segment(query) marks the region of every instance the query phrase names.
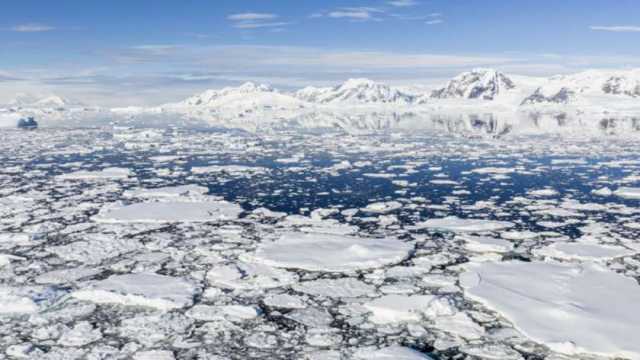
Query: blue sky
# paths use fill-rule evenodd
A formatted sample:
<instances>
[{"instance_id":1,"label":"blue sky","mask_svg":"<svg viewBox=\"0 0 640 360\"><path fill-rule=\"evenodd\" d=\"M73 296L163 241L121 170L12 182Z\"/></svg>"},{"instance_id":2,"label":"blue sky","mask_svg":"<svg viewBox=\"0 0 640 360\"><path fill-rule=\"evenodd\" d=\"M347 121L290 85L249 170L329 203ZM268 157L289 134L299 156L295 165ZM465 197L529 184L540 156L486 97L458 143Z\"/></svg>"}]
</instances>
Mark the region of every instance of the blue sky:
<instances>
[{"instance_id":1,"label":"blue sky","mask_svg":"<svg viewBox=\"0 0 640 360\"><path fill-rule=\"evenodd\" d=\"M252 79L288 88L311 84L326 85L359 75L396 84L431 84L471 67L490 66L510 72L534 75L549 75L576 71L587 68L640 67L640 3L636 0L406 0L354 1L214 0L120 0L98 1L76 0L22 0L5 2L0 18L0 99L13 96L16 91L58 93L96 103L150 104L173 100L207 88L234 84Z\"/></svg>"}]
</instances>

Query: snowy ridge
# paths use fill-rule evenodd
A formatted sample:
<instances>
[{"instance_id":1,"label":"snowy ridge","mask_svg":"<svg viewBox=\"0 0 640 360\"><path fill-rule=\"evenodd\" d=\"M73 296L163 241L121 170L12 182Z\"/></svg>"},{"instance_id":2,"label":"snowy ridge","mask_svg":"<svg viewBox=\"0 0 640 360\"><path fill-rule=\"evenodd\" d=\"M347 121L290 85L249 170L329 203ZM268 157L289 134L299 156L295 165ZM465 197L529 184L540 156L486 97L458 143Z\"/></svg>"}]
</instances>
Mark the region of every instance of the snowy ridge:
<instances>
[{"instance_id":1,"label":"snowy ridge","mask_svg":"<svg viewBox=\"0 0 640 360\"><path fill-rule=\"evenodd\" d=\"M600 100L606 100L610 101L614 100L626 101L640 96L640 68L635 70L619 71L612 71L592 70L570 75L555 76L550 78L530 96L523 100L523 105L544 103L567 104L575 103L586 105L597 103Z\"/></svg>"},{"instance_id":2,"label":"snowy ridge","mask_svg":"<svg viewBox=\"0 0 640 360\"><path fill-rule=\"evenodd\" d=\"M178 107L183 106L195 106L199 107L214 106L220 103L220 99L227 97L232 97L240 95L252 95L264 93L274 93L276 92L271 86L263 84L256 84L252 82L248 82L238 87L227 87L220 90L208 90L200 94L191 97L174 105Z\"/></svg>"},{"instance_id":3,"label":"snowy ridge","mask_svg":"<svg viewBox=\"0 0 640 360\"><path fill-rule=\"evenodd\" d=\"M504 74L493 69L478 68L471 71L460 74L446 84L443 88L433 91L431 95L432 98L443 99L453 98L493 100L502 93L516 88L516 84L511 78Z\"/></svg>"},{"instance_id":4,"label":"snowy ridge","mask_svg":"<svg viewBox=\"0 0 640 360\"><path fill-rule=\"evenodd\" d=\"M307 87L295 93L295 97L309 102L323 104L347 103L352 104L409 104L414 102L415 96L408 94L384 84L375 82L368 79L350 79L338 86L325 88Z\"/></svg>"}]
</instances>

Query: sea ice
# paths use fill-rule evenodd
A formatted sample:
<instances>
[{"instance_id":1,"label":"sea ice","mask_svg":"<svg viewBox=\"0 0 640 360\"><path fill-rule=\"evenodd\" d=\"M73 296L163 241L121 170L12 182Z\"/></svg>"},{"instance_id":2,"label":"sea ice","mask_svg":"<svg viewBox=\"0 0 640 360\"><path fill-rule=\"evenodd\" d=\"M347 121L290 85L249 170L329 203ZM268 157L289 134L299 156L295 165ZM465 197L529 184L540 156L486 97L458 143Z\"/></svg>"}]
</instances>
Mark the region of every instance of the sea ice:
<instances>
[{"instance_id":1,"label":"sea ice","mask_svg":"<svg viewBox=\"0 0 640 360\"><path fill-rule=\"evenodd\" d=\"M93 217L93 221L104 223L154 223L177 222L203 222L229 220L236 219L243 210L240 206L226 201L212 201L210 202L158 202L138 203L130 205L102 209L97 215Z\"/></svg>"},{"instance_id":2,"label":"sea ice","mask_svg":"<svg viewBox=\"0 0 640 360\"><path fill-rule=\"evenodd\" d=\"M616 196L628 199L640 199L640 188L625 187L621 187L612 193Z\"/></svg>"},{"instance_id":3,"label":"sea ice","mask_svg":"<svg viewBox=\"0 0 640 360\"><path fill-rule=\"evenodd\" d=\"M618 257L629 256L638 252L621 247L589 243L578 243L574 242L570 243L563 242L559 242L540 249L536 249L533 251L535 255L551 257L556 259L579 260L587 261L588 260L609 260Z\"/></svg>"},{"instance_id":4,"label":"sea ice","mask_svg":"<svg viewBox=\"0 0 640 360\"><path fill-rule=\"evenodd\" d=\"M465 242L465 248L473 252L483 253L485 252L502 253L510 251L513 249L513 244L506 240L500 239L484 236L465 236L459 238Z\"/></svg>"},{"instance_id":5,"label":"sea ice","mask_svg":"<svg viewBox=\"0 0 640 360\"><path fill-rule=\"evenodd\" d=\"M423 354L415 350L397 345L395 345L380 349L359 349L354 355L354 359L361 360L432 360L433 358L425 354Z\"/></svg>"},{"instance_id":6,"label":"sea ice","mask_svg":"<svg viewBox=\"0 0 640 360\"><path fill-rule=\"evenodd\" d=\"M374 324L385 324L405 322L412 322L419 321L425 313L429 312L432 305L439 297L431 295L419 295L411 296L394 294L381 297L364 304L365 308L372 312L370 319Z\"/></svg>"},{"instance_id":7,"label":"sea ice","mask_svg":"<svg viewBox=\"0 0 640 360\"><path fill-rule=\"evenodd\" d=\"M316 296L321 296L337 298L353 298L371 295L375 293L375 287L353 278L343 278L341 279L321 279L310 281L297 283L292 286L294 290L304 293Z\"/></svg>"},{"instance_id":8,"label":"sea ice","mask_svg":"<svg viewBox=\"0 0 640 360\"><path fill-rule=\"evenodd\" d=\"M513 223L505 221L498 221L479 219L462 219L455 217L445 217L447 218L431 219L416 224L416 228L427 228L455 232L487 232L503 230L513 227Z\"/></svg>"},{"instance_id":9,"label":"sea ice","mask_svg":"<svg viewBox=\"0 0 640 360\"><path fill-rule=\"evenodd\" d=\"M209 191L208 188L196 185L181 185L183 186L166 187L151 189L138 189L126 191L123 195L127 197L150 198L176 198L192 196L198 196L206 194Z\"/></svg>"},{"instance_id":10,"label":"sea ice","mask_svg":"<svg viewBox=\"0 0 640 360\"><path fill-rule=\"evenodd\" d=\"M467 296L482 303L504 315L524 334L533 340L545 344L555 351L568 354L589 353L610 356L640 358L640 344L637 340L637 335L640 330L640 314L636 309L640 299L640 288L635 280L615 273L592 264L576 265L512 261L499 263L475 263L467 266L467 271L461 275L460 282Z\"/></svg>"},{"instance_id":11,"label":"sea ice","mask_svg":"<svg viewBox=\"0 0 640 360\"><path fill-rule=\"evenodd\" d=\"M79 171L58 176L58 179L65 180L111 180L126 179L131 176L132 176L132 172L128 169L124 168L106 168L99 171Z\"/></svg>"},{"instance_id":12,"label":"sea ice","mask_svg":"<svg viewBox=\"0 0 640 360\"><path fill-rule=\"evenodd\" d=\"M36 313L39 309L36 303L29 297L18 294L16 290L2 285L0 288L0 314L4 315Z\"/></svg>"},{"instance_id":13,"label":"sea ice","mask_svg":"<svg viewBox=\"0 0 640 360\"><path fill-rule=\"evenodd\" d=\"M104 280L95 282L84 288L73 292L72 296L78 299L98 303L111 303L129 306L142 306L156 308L160 310L170 310L191 305L193 301L193 297L198 291L195 285L185 280L178 278L154 274L137 273L137 274L114 275Z\"/></svg>"},{"instance_id":14,"label":"sea ice","mask_svg":"<svg viewBox=\"0 0 640 360\"><path fill-rule=\"evenodd\" d=\"M412 244L391 238L366 238L351 236L315 233L287 232L274 241L265 240L258 247L254 255L249 256L256 261L271 266L285 268L293 268L311 271L344 272L364 269L377 268L382 266L401 262L408 257L413 248Z\"/></svg>"}]
</instances>

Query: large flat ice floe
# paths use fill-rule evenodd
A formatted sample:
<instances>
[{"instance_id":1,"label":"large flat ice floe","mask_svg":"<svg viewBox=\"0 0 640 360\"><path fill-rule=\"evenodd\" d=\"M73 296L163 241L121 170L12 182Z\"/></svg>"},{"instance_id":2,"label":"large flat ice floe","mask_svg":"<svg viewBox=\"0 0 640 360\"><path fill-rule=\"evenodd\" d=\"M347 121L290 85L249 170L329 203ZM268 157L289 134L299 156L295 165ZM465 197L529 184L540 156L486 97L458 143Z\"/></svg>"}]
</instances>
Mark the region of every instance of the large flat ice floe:
<instances>
[{"instance_id":1,"label":"large flat ice floe","mask_svg":"<svg viewBox=\"0 0 640 360\"><path fill-rule=\"evenodd\" d=\"M584 353L640 359L640 343L637 336L640 330L640 313L636 310L640 299L640 288L636 281L594 265L570 265L550 263L504 262L473 264L468 266L460 281L467 296L499 312L514 324L521 332L535 341L546 345L555 351L571 355Z\"/></svg>"},{"instance_id":2,"label":"large flat ice floe","mask_svg":"<svg viewBox=\"0 0 640 360\"><path fill-rule=\"evenodd\" d=\"M274 241L264 241L257 249L254 255L250 256L254 261L276 267L301 269L311 271L344 272L381 267L390 264L399 263L408 257L414 246L410 243L403 242L393 238L365 238L359 237L317 233L286 232Z\"/></svg>"},{"instance_id":3,"label":"large flat ice floe","mask_svg":"<svg viewBox=\"0 0 640 360\"><path fill-rule=\"evenodd\" d=\"M194 295L198 293L198 288L191 283L179 278L153 274L138 273L136 274L114 275L106 279L94 283L85 288L74 292L72 296L78 299L98 303L105 303L118 304L126 306L136 306L149 307L167 311L192 305Z\"/></svg>"},{"instance_id":4,"label":"large flat ice floe","mask_svg":"<svg viewBox=\"0 0 640 360\"><path fill-rule=\"evenodd\" d=\"M239 205L224 201L191 202L173 201L166 202L151 202L139 203L118 207L106 208L100 211L97 215L93 217L93 221L104 223L155 223L178 222L200 222L219 221L236 219L243 210Z\"/></svg>"},{"instance_id":5,"label":"large flat ice floe","mask_svg":"<svg viewBox=\"0 0 640 360\"><path fill-rule=\"evenodd\" d=\"M416 227L421 228L425 228L455 232L486 232L504 230L513 227L513 223L505 221L499 221L479 219L463 219L455 217L445 217L447 218L432 219L416 224Z\"/></svg>"}]
</instances>

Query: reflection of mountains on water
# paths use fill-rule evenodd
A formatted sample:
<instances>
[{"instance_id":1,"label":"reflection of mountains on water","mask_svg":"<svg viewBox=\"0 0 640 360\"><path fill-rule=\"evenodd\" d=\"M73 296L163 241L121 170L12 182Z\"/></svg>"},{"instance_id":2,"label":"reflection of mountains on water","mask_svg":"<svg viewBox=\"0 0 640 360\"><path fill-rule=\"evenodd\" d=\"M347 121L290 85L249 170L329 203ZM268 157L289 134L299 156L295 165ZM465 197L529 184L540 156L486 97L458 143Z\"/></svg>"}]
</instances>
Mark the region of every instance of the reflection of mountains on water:
<instances>
[{"instance_id":1,"label":"reflection of mountains on water","mask_svg":"<svg viewBox=\"0 0 640 360\"><path fill-rule=\"evenodd\" d=\"M378 131L419 131L476 136L501 137L512 134L521 135L552 134L579 135L640 135L640 117L627 116L599 118L595 116L579 115L573 115L561 112L557 113L518 113L450 114L406 112L371 112L367 113L343 114L337 113L308 113L289 120L271 124L273 129L295 128L308 129L314 128L337 129L352 133Z\"/></svg>"}]
</instances>

